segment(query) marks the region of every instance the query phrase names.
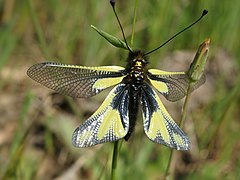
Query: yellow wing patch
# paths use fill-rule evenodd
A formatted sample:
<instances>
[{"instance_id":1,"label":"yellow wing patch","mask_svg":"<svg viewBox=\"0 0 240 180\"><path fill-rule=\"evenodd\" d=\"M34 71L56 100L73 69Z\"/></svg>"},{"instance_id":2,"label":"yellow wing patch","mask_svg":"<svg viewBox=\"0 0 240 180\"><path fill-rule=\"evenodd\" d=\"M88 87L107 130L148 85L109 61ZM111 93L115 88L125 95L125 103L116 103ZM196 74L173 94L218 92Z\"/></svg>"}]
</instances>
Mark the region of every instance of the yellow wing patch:
<instances>
[{"instance_id":1,"label":"yellow wing patch","mask_svg":"<svg viewBox=\"0 0 240 180\"><path fill-rule=\"evenodd\" d=\"M155 75L168 75L181 74L185 74L185 72L174 72L164 71L156 69L150 69L147 71Z\"/></svg>"},{"instance_id":2,"label":"yellow wing patch","mask_svg":"<svg viewBox=\"0 0 240 180\"><path fill-rule=\"evenodd\" d=\"M154 90L149 86L145 86L142 96L141 102L142 101L143 116L144 130L148 138L154 142L159 143L178 150L188 150L190 147L190 143L188 138L185 134L174 121L169 114L163 105L160 99Z\"/></svg>"},{"instance_id":3,"label":"yellow wing patch","mask_svg":"<svg viewBox=\"0 0 240 180\"><path fill-rule=\"evenodd\" d=\"M105 135L106 137L106 132L108 132L113 131L115 136L118 137L124 137L126 135L125 132L124 128L121 122L121 117L118 110L115 110L111 108L109 111L108 109L104 115L104 118L102 123L100 125L97 136L99 140L100 139L103 139Z\"/></svg>"},{"instance_id":4,"label":"yellow wing patch","mask_svg":"<svg viewBox=\"0 0 240 180\"><path fill-rule=\"evenodd\" d=\"M168 92L168 88L166 84L167 83L160 82L162 81L158 81L152 80L150 78L150 83L159 91L163 93L167 93Z\"/></svg>"},{"instance_id":5,"label":"yellow wing patch","mask_svg":"<svg viewBox=\"0 0 240 180\"><path fill-rule=\"evenodd\" d=\"M94 83L92 88L98 90L102 90L117 84L120 83L125 76L121 76L123 77L106 78L99 79Z\"/></svg>"},{"instance_id":6,"label":"yellow wing patch","mask_svg":"<svg viewBox=\"0 0 240 180\"><path fill-rule=\"evenodd\" d=\"M53 66L58 67L73 68L74 68L89 70L105 71L114 72L123 70L126 69L120 66L102 66L90 67L86 66L72 65L63 64L55 63L49 63L46 65L50 66L55 67Z\"/></svg>"},{"instance_id":7,"label":"yellow wing patch","mask_svg":"<svg viewBox=\"0 0 240 180\"><path fill-rule=\"evenodd\" d=\"M170 142L170 137L168 131L164 122L164 118L160 111L159 110L155 112L152 115L150 126L147 133L149 138L151 139L155 139L158 135L159 134L161 134L162 137L165 142Z\"/></svg>"},{"instance_id":8,"label":"yellow wing patch","mask_svg":"<svg viewBox=\"0 0 240 180\"><path fill-rule=\"evenodd\" d=\"M125 84L120 84L114 87L97 111L87 120L74 131L72 141L73 145L77 147L87 147L102 143L108 142L115 141L124 137L127 133L129 129L128 106L128 101L129 97L128 92L125 87Z\"/></svg>"},{"instance_id":9,"label":"yellow wing patch","mask_svg":"<svg viewBox=\"0 0 240 180\"><path fill-rule=\"evenodd\" d=\"M152 86L156 88L158 92L160 92L167 100L172 101L177 101L181 99L186 95L190 80L189 81L189 76L184 72L172 72L164 71L156 69L151 69L147 71L147 76ZM190 89L190 93L191 92L200 86L205 82L205 76L202 76L200 80Z\"/></svg>"}]
</instances>

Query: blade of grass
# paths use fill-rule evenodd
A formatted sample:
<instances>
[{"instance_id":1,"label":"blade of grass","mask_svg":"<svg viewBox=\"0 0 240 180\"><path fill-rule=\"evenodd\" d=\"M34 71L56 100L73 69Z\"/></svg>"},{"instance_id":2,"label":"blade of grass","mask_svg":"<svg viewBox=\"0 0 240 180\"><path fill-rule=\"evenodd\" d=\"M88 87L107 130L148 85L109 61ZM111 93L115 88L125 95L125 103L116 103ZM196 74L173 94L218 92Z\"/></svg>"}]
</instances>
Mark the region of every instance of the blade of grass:
<instances>
[{"instance_id":1,"label":"blade of grass","mask_svg":"<svg viewBox=\"0 0 240 180\"><path fill-rule=\"evenodd\" d=\"M227 98L224 103L223 111L221 113L219 122L212 137L210 142L209 143L209 149L213 150L215 142L219 137L218 135L219 135L223 128L224 130L225 128L225 124L229 123L229 119L225 117L229 114L228 113L235 104L238 99L239 99L240 95L240 75L239 75L236 80L236 84L233 89L229 92L229 96ZM227 121L228 121L227 123L226 122Z\"/></svg>"},{"instance_id":2,"label":"blade of grass","mask_svg":"<svg viewBox=\"0 0 240 180\"><path fill-rule=\"evenodd\" d=\"M16 135L14 140L13 141L10 154L10 160L8 164L2 177L2 179L8 179L13 177L17 178L17 170L22 157L22 155L25 145L26 140L28 135L34 124L34 122L33 120L27 129L23 128L25 118L27 117L27 113L32 103L32 99L33 97L31 93L27 93L24 100L21 112L20 112L18 128L16 131Z\"/></svg>"},{"instance_id":3,"label":"blade of grass","mask_svg":"<svg viewBox=\"0 0 240 180\"><path fill-rule=\"evenodd\" d=\"M34 26L35 30L37 34L38 39L40 43L41 48L44 54L44 55L48 57L49 55L49 51L47 47L47 44L45 39L44 34L41 27L36 13L35 14L36 10L35 12L33 5L32 0L27 0L28 10Z\"/></svg>"},{"instance_id":4,"label":"blade of grass","mask_svg":"<svg viewBox=\"0 0 240 180\"><path fill-rule=\"evenodd\" d=\"M131 41L130 44L131 42L130 46L133 50L134 36L136 22L137 14L138 0L136 0L135 3L134 12L134 16L133 20L132 29Z\"/></svg>"},{"instance_id":5,"label":"blade of grass","mask_svg":"<svg viewBox=\"0 0 240 180\"><path fill-rule=\"evenodd\" d=\"M119 141L115 141L114 144L113 154L112 161L112 165L111 176L111 180L117 179L115 178L116 172L117 162L119 150Z\"/></svg>"},{"instance_id":6,"label":"blade of grass","mask_svg":"<svg viewBox=\"0 0 240 180\"><path fill-rule=\"evenodd\" d=\"M12 19L12 20L9 24L3 25L0 28L0 47L4 47L5 48L0 48L0 71L6 63L7 63L12 52L17 44L17 39L16 35L12 33L13 30L16 23L16 19Z\"/></svg>"}]
</instances>

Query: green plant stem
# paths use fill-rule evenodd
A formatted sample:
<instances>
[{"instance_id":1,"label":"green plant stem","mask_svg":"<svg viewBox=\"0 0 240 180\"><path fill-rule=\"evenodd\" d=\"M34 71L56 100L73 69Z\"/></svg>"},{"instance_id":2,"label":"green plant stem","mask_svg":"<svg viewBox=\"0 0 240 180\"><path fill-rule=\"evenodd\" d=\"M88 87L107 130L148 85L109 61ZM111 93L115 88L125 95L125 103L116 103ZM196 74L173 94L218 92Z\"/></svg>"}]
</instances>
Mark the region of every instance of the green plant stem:
<instances>
[{"instance_id":1,"label":"green plant stem","mask_svg":"<svg viewBox=\"0 0 240 180\"><path fill-rule=\"evenodd\" d=\"M115 175L117 163L118 154L119 148L119 141L115 141L114 144L113 154L112 161L111 177L111 180L114 180L115 179Z\"/></svg>"},{"instance_id":2,"label":"green plant stem","mask_svg":"<svg viewBox=\"0 0 240 180\"><path fill-rule=\"evenodd\" d=\"M169 175L169 172L172 160L173 153L173 149L171 149L168 162L167 167L165 172L164 179L168 179Z\"/></svg>"},{"instance_id":3,"label":"green plant stem","mask_svg":"<svg viewBox=\"0 0 240 180\"><path fill-rule=\"evenodd\" d=\"M183 122L185 121L187 112L188 106L190 99L191 94L190 91L191 87L195 84L190 82L188 87L186 96L182 110L182 112L180 121L179 125L181 129L183 126ZM171 149L170 155L169 158L167 167L165 173L164 177L166 177L163 179L174 179L170 177L173 175L171 173L171 169L173 161L174 151L175 153L174 149Z\"/></svg>"},{"instance_id":4,"label":"green plant stem","mask_svg":"<svg viewBox=\"0 0 240 180\"><path fill-rule=\"evenodd\" d=\"M132 29L131 42L130 41L131 44L130 45L133 50L134 35L135 30L135 26L136 22L137 14L138 0L135 0L134 15Z\"/></svg>"},{"instance_id":5,"label":"green plant stem","mask_svg":"<svg viewBox=\"0 0 240 180\"><path fill-rule=\"evenodd\" d=\"M185 99L183 107L182 112L180 123L179 124L181 129L183 126L183 122L185 121L187 112L188 106L190 100L190 96L191 96L190 90L194 84L195 83L190 83L187 90L187 94Z\"/></svg>"},{"instance_id":6,"label":"green plant stem","mask_svg":"<svg viewBox=\"0 0 240 180\"><path fill-rule=\"evenodd\" d=\"M112 160L111 176L111 180L114 180L115 178L116 169L117 165L117 160L119 151L121 147L121 143L119 147L119 141L115 141L117 142L114 142L114 146ZM137 15L138 0L135 0L134 14L133 23L132 29L131 40L131 48L133 47L134 35L136 21Z\"/></svg>"}]
</instances>

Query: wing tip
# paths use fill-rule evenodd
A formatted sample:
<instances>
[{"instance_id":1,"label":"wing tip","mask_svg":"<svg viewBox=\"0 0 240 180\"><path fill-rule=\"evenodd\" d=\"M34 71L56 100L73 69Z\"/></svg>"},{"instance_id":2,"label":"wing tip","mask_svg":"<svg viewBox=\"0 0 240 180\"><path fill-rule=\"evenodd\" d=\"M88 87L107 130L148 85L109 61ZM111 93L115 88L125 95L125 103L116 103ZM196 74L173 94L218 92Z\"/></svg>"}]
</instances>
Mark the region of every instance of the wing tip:
<instances>
[{"instance_id":1,"label":"wing tip","mask_svg":"<svg viewBox=\"0 0 240 180\"><path fill-rule=\"evenodd\" d=\"M183 142L181 143L173 142L171 145L173 146L171 147L177 150L186 151L191 149L191 144L189 138L185 135L182 139Z\"/></svg>"},{"instance_id":2,"label":"wing tip","mask_svg":"<svg viewBox=\"0 0 240 180\"><path fill-rule=\"evenodd\" d=\"M186 136L186 138L184 138L184 142L180 144L175 142L169 142L169 143L165 141L162 139L151 139L151 138L147 136L152 142L163 145L170 148L182 151L186 151L191 149L191 145L189 140Z\"/></svg>"},{"instance_id":3,"label":"wing tip","mask_svg":"<svg viewBox=\"0 0 240 180\"><path fill-rule=\"evenodd\" d=\"M185 146L177 146L173 147L174 149L183 151L187 151L191 149L190 143L187 144L183 145Z\"/></svg>"},{"instance_id":4,"label":"wing tip","mask_svg":"<svg viewBox=\"0 0 240 180\"><path fill-rule=\"evenodd\" d=\"M80 144L77 139L78 139L78 137L79 127L77 127L74 131L72 137L72 145L75 147L79 147L79 148L83 146L80 146Z\"/></svg>"},{"instance_id":5,"label":"wing tip","mask_svg":"<svg viewBox=\"0 0 240 180\"><path fill-rule=\"evenodd\" d=\"M43 67L43 66L47 66L46 65L50 63L48 62L40 62L42 63L38 63L33 65L29 67L26 73L29 77L33 78L33 76L32 76L34 72L37 72L35 71Z\"/></svg>"},{"instance_id":6,"label":"wing tip","mask_svg":"<svg viewBox=\"0 0 240 180\"><path fill-rule=\"evenodd\" d=\"M90 147L96 145L101 143L97 143L85 137L84 138L84 134L86 135L81 128L81 127L82 126L78 127L74 130L72 137L72 145L77 148L83 148Z\"/></svg>"}]
</instances>

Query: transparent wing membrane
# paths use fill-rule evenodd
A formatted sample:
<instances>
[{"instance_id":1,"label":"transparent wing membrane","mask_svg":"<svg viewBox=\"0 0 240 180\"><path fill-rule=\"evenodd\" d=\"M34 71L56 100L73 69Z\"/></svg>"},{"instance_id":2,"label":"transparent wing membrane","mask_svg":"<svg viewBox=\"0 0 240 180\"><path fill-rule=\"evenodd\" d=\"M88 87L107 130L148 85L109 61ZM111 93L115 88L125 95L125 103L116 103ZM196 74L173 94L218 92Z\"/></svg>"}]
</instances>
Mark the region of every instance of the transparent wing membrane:
<instances>
[{"instance_id":1,"label":"transparent wing membrane","mask_svg":"<svg viewBox=\"0 0 240 180\"><path fill-rule=\"evenodd\" d=\"M89 67L72 65L68 65L56 63L46 62L47 63L42 63L34 65L28 69L27 73L29 77L43 85L58 92L59 93L73 97L88 97L93 96L97 94L103 90L109 87L117 84L121 82L124 76L123 72L125 68L118 66L111 66Z\"/></svg>"},{"instance_id":2,"label":"transparent wing membrane","mask_svg":"<svg viewBox=\"0 0 240 180\"><path fill-rule=\"evenodd\" d=\"M189 79L188 75L184 72L171 72L163 71L155 69L151 69L148 71L148 75L150 83L168 100L171 101L177 101L181 99L185 96L186 96L189 83ZM205 81L205 76L203 75L200 80L196 83L190 91L191 92L201 86Z\"/></svg>"}]
</instances>

